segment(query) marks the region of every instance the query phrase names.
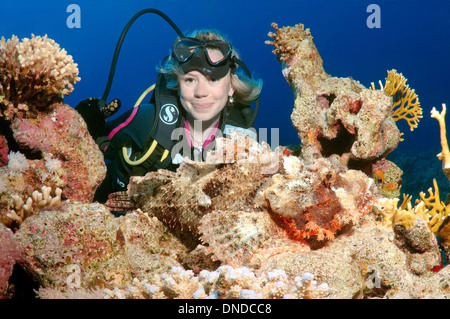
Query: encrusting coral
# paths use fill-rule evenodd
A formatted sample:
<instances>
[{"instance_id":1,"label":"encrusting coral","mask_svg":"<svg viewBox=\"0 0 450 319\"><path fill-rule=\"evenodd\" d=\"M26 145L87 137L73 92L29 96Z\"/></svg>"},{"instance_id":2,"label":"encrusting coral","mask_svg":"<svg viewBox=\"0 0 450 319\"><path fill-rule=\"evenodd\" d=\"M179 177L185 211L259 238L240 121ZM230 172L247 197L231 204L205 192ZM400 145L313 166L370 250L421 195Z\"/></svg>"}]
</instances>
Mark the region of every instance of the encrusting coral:
<instances>
[{"instance_id":1,"label":"encrusting coral","mask_svg":"<svg viewBox=\"0 0 450 319\"><path fill-rule=\"evenodd\" d=\"M216 271L203 270L197 277L191 270L185 270L180 267L173 267L170 272L155 276L152 281L133 279L133 285L125 289L104 289L106 299L225 299L317 299L326 296L328 292L328 285L325 283L318 285L312 274L306 273L302 276L297 276L294 280L290 280L284 271L276 269L258 276L247 267L235 268L228 266L220 266Z\"/></svg>"},{"instance_id":2,"label":"encrusting coral","mask_svg":"<svg viewBox=\"0 0 450 319\"><path fill-rule=\"evenodd\" d=\"M349 78L341 78L333 77L326 73L323 67L323 61L314 43L309 29L305 29L303 24L299 24L293 27L279 27L273 22L276 32L270 32L269 36L273 40L265 42L274 46L273 52L277 57L282 66L282 73L295 94L295 106L291 116L292 121L299 134L302 145L302 157L308 159L337 154L352 168L357 168L368 174L372 171L372 164L384 157L397 147L400 137L400 133L391 114L393 103L392 98L383 92L378 90L374 91L366 88L360 83Z\"/></svg>"},{"instance_id":3,"label":"encrusting coral","mask_svg":"<svg viewBox=\"0 0 450 319\"><path fill-rule=\"evenodd\" d=\"M379 190L382 195L389 198L396 198L400 196L400 191L402 184L402 179L403 171L394 163L384 158L383 158L373 164L372 169L372 175Z\"/></svg>"}]
</instances>

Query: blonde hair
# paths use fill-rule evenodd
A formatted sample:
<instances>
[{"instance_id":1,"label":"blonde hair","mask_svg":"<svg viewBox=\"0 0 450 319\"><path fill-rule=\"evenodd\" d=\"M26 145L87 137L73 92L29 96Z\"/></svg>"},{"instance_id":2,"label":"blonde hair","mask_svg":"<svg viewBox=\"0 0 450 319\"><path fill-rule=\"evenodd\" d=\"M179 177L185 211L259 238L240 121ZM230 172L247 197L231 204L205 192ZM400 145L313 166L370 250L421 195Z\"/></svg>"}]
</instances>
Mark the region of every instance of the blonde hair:
<instances>
[{"instance_id":1,"label":"blonde hair","mask_svg":"<svg viewBox=\"0 0 450 319\"><path fill-rule=\"evenodd\" d=\"M245 74L241 72L236 72L238 66L236 63L230 68L232 73L231 80L231 84L234 89L233 97L238 103L246 105L257 99L261 92L262 86L262 80L250 78ZM178 75L184 74L179 62L170 55L169 55L168 59L159 66L157 67L157 71L166 77L167 87L168 89L177 90L179 85L178 80ZM188 36L202 40L221 40L229 42L219 32L210 30L196 30ZM238 58L240 57L233 47L233 54Z\"/></svg>"}]
</instances>

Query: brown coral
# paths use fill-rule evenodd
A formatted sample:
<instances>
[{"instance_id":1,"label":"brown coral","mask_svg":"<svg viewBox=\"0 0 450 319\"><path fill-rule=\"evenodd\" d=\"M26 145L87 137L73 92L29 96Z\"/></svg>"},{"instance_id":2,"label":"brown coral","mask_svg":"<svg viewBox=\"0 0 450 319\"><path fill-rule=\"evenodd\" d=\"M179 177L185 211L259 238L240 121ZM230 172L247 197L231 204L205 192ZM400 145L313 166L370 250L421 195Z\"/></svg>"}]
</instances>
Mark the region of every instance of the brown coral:
<instances>
[{"instance_id":1,"label":"brown coral","mask_svg":"<svg viewBox=\"0 0 450 319\"><path fill-rule=\"evenodd\" d=\"M73 58L53 40L46 37L32 35L31 39L25 38L21 41L15 36L8 40L3 37L0 41L0 103L1 111L0 116L10 120L18 113L32 114L38 109L44 108L56 102L61 102L61 96L70 94L73 90L73 84L79 81L77 64L73 63Z\"/></svg>"},{"instance_id":2,"label":"brown coral","mask_svg":"<svg viewBox=\"0 0 450 319\"><path fill-rule=\"evenodd\" d=\"M20 225L23 221L23 220L31 215L36 213L45 208L57 207L62 204L61 197L62 191L60 188L56 188L52 197L51 192L51 187L42 186L41 192L36 190L32 194L25 202L20 196L16 195L12 196L14 203L14 209L10 211L6 216L15 221Z\"/></svg>"}]
</instances>

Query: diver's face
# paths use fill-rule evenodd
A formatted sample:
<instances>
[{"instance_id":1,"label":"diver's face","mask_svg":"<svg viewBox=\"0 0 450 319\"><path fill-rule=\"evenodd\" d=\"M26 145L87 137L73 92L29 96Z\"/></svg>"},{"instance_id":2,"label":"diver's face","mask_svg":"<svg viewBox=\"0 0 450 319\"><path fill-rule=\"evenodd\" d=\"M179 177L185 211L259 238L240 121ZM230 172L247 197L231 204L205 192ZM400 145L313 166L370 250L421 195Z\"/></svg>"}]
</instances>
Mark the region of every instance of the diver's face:
<instances>
[{"instance_id":1,"label":"diver's face","mask_svg":"<svg viewBox=\"0 0 450 319\"><path fill-rule=\"evenodd\" d=\"M231 74L230 72L224 77L220 79L214 80L195 69L185 74L178 76L179 84L179 92L181 104L188 114L188 120L215 121L220 118L220 114L227 102L229 97L234 93L231 83ZM217 54L217 60L222 53L212 49L210 53L210 58L214 58L213 54Z\"/></svg>"}]
</instances>

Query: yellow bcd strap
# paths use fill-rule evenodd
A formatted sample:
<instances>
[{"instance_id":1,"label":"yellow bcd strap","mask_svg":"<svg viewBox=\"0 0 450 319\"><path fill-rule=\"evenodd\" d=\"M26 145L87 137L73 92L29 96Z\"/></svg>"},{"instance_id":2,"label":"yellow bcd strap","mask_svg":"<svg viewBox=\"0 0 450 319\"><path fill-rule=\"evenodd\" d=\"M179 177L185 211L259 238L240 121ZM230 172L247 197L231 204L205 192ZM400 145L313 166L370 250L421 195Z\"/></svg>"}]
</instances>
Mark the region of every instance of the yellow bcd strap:
<instances>
[{"instance_id":1,"label":"yellow bcd strap","mask_svg":"<svg viewBox=\"0 0 450 319\"><path fill-rule=\"evenodd\" d=\"M130 159L127 153L127 147L124 146L122 149L122 154L124 159L127 164L134 166L139 165L146 161L153 152L157 145L158 144L156 140L153 140L153 141L150 147L144 155L139 159L134 161ZM153 85L146 89L141 95L136 102L134 106L135 107L139 106L142 101L148 93L152 91L155 87L155 83ZM169 152L168 150L165 150L162 157L161 158L161 162L168 156Z\"/></svg>"}]
</instances>

